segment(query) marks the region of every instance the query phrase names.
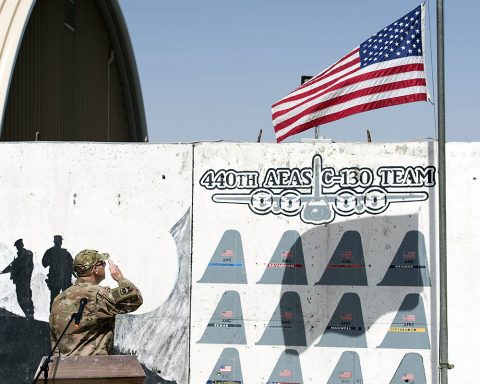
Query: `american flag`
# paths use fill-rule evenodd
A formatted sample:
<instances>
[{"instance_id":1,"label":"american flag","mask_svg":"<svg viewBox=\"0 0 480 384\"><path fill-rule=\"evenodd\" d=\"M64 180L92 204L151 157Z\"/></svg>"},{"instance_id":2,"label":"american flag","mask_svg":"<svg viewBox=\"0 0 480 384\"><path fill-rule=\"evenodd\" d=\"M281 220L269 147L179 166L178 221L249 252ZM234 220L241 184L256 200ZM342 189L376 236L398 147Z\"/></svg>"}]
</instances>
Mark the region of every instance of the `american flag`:
<instances>
[{"instance_id":1,"label":"american flag","mask_svg":"<svg viewBox=\"0 0 480 384\"><path fill-rule=\"evenodd\" d=\"M341 314L340 319L344 321L351 321L353 320L353 316L352 313L344 313L346 314Z\"/></svg>"},{"instance_id":2,"label":"american flag","mask_svg":"<svg viewBox=\"0 0 480 384\"><path fill-rule=\"evenodd\" d=\"M233 311L229 310L225 310L227 311L222 311L221 316L223 318L232 318L233 316Z\"/></svg>"},{"instance_id":3,"label":"american flag","mask_svg":"<svg viewBox=\"0 0 480 384\"><path fill-rule=\"evenodd\" d=\"M416 258L416 252L414 251L407 251L409 252L404 252L403 254L403 258L407 260L412 260Z\"/></svg>"},{"instance_id":4,"label":"american flag","mask_svg":"<svg viewBox=\"0 0 480 384\"><path fill-rule=\"evenodd\" d=\"M225 249L227 250L223 250L221 254L224 257L232 257L234 253L232 249Z\"/></svg>"},{"instance_id":5,"label":"american flag","mask_svg":"<svg viewBox=\"0 0 480 384\"><path fill-rule=\"evenodd\" d=\"M282 312L281 314L281 318L284 319L293 319L293 313L291 312Z\"/></svg>"},{"instance_id":6,"label":"american flag","mask_svg":"<svg viewBox=\"0 0 480 384\"><path fill-rule=\"evenodd\" d=\"M346 252L342 252L341 255L342 258L353 258L353 252L351 251L344 251Z\"/></svg>"},{"instance_id":7,"label":"american flag","mask_svg":"<svg viewBox=\"0 0 480 384\"><path fill-rule=\"evenodd\" d=\"M219 371L222 372L231 372L232 370L232 369L231 365L222 365L219 367Z\"/></svg>"},{"instance_id":8,"label":"american flag","mask_svg":"<svg viewBox=\"0 0 480 384\"><path fill-rule=\"evenodd\" d=\"M350 378L352 378L352 372L348 371L344 371L340 372L339 378L345 379Z\"/></svg>"},{"instance_id":9,"label":"american flag","mask_svg":"<svg viewBox=\"0 0 480 384\"><path fill-rule=\"evenodd\" d=\"M416 318L416 315L414 314L408 314L403 316L403 320L409 322L415 322Z\"/></svg>"},{"instance_id":10,"label":"american flag","mask_svg":"<svg viewBox=\"0 0 480 384\"><path fill-rule=\"evenodd\" d=\"M421 5L374 35L337 62L292 92L272 106L272 118L277 142L311 128L355 114L370 110L411 102L429 100L425 74L423 53L424 5Z\"/></svg>"},{"instance_id":11,"label":"american flag","mask_svg":"<svg viewBox=\"0 0 480 384\"><path fill-rule=\"evenodd\" d=\"M413 381L415 377L414 374L410 373L408 373L402 376L402 380L407 381Z\"/></svg>"},{"instance_id":12,"label":"american flag","mask_svg":"<svg viewBox=\"0 0 480 384\"><path fill-rule=\"evenodd\" d=\"M287 369L284 369L279 373L280 377L290 377L292 375L292 371Z\"/></svg>"},{"instance_id":13,"label":"american flag","mask_svg":"<svg viewBox=\"0 0 480 384\"><path fill-rule=\"evenodd\" d=\"M282 251L282 252L281 256L285 258L292 257L294 255L294 251L292 250L286 250Z\"/></svg>"}]
</instances>

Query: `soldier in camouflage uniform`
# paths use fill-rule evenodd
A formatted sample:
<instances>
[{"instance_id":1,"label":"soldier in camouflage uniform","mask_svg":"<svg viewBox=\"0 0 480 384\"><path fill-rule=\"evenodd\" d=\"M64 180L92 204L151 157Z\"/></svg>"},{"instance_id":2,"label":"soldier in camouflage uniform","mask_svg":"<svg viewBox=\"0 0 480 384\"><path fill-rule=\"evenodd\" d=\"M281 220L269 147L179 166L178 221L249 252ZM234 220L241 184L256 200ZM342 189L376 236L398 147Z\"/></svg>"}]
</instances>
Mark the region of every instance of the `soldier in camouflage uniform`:
<instances>
[{"instance_id":1,"label":"soldier in camouflage uniform","mask_svg":"<svg viewBox=\"0 0 480 384\"><path fill-rule=\"evenodd\" d=\"M74 259L74 269L78 277L75 283L56 297L53 303L50 317L51 341L53 347L73 314L77 312L81 298L87 299L82 318L78 327L72 323L67 330L58 347L59 355L75 355L80 356L112 354L114 337L114 315L128 313L134 311L142 305L143 299L137 287L123 276L119 268L109 259L109 255L92 250L83 250ZM118 287L113 289L97 285L105 278L105 268L107 259L112 278L118 283Z\"/></svg>"}]
</instances>

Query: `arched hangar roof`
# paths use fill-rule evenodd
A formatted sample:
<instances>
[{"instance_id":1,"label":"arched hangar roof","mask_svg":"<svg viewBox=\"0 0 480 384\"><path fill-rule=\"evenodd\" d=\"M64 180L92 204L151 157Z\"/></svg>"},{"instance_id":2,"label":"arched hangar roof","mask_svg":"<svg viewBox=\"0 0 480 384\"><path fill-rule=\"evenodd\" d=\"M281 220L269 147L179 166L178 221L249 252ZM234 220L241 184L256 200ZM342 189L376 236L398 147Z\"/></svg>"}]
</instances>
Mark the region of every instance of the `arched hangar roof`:
<instances>
[{"instance_id":1,"label":"arched hangar roof","mask_svg":"<svg viewBox=\"0 0 480 384\"><path fill-rule=\"evenodd\" d=\"M132 124L130 135L132 141L143 141L148 136L142 95L138 73L133 50L124 18L117 0L95 0L102 15L116 56L124 94L127 113ZM17 57L30 16L37 0L0 0L0 123L3 121L7 100ZM0 125L0 134L2 128Z\"/></svg>"}]
</instances>

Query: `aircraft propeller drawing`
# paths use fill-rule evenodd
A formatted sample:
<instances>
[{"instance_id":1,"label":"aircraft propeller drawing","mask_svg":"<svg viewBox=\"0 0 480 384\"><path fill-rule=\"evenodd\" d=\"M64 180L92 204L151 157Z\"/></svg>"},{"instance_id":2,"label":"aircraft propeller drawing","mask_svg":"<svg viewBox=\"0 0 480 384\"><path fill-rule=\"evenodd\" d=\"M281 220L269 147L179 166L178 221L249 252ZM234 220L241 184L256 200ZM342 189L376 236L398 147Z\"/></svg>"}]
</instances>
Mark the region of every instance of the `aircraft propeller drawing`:
<instances>
[{"instance_id":1,"label":"aircraft propeller drawing","mask_svg":"<svg viewBox=\"0 0 480 384\"><path fill-rule=\"evenodd\" d=\"M402 202L423 201L428 199L428 193L422 191L410 192L390 192L380 186L372 186L360 193L351 188L342 188L333 193L324 193L322 183L322 160L320 155L315 155L312 160L312 178L311 193L305 193L293 188L285 189L278 193L266 188L255 188L249 194L217 193L212 196L213 201L219 203L247 204L254 213L262 215L272 213L277 215L294 216L300 214L301 220L306 223L317 224L324 224L332 222L337 214L344 216L367 213L378 214L385 211L391 203Z\"/></svg>"}]
</instances>

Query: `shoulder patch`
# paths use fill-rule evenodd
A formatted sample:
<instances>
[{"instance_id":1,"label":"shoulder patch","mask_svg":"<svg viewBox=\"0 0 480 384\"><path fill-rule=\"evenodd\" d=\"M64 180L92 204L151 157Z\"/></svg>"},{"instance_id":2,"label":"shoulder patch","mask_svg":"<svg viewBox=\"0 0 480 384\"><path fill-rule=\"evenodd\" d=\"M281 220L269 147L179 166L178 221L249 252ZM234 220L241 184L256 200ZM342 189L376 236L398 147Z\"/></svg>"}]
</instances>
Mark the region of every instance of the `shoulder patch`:
<instances>
[{"instance_id":1,"label":"shoulder patch","mask_svg":"<svg viewBox=\"0 0 480 384\"><path fill-rule=\"evenodd\" d=\"M119 302L136 295L135 288L132 286L129 285L120 287L111 290L111 293L115 301L115 302Z\"/></svg>"},{"instance_id":2,"label":"shoulder patch","mask_svg":"<svg viewBox=\"0 0 480 384\"><path fill-rule=\"evenodd\" d=\"M110 291L112 292L111 293L113 298L115 302L119 302L121 299L120 291L118 289L114 289Z\"/></svg>"},{"instance_id":3,"label":"shoulder patch","mask_svg":"<svg viewBox=\"0 0 480 384\"><path fill-rule=\"evenodd\" d=\"M125 286L127 287L122 287L120 290L120 294L124 296L129 294L129 293L133 291L134 288L130 286Z\"/></svg>"}]
</instances>

